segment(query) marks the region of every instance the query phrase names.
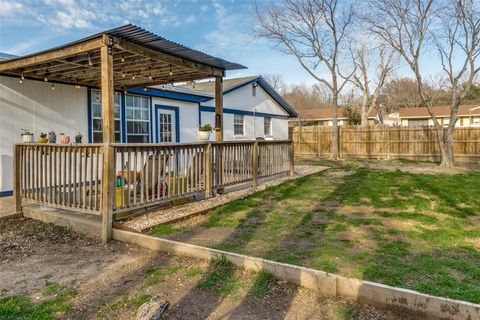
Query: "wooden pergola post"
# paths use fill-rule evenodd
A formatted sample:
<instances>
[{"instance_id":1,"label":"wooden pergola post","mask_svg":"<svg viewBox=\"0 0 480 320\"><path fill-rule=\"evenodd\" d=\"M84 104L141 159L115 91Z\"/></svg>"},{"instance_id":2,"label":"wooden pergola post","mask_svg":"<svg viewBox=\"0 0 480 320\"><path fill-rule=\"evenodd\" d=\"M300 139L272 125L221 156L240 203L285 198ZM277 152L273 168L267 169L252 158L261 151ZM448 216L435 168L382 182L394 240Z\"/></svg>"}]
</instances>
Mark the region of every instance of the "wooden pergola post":
<instances>
[{"instance_id":1,"label":"wooden pergola post","mask_svg":"<svg viewBox=\"0 0 480 320\"><path fill-rule=\"evenodd\" d=\"M114 142L114 98L113 75L113 59L112 48L108 41L108 37L104 37L104 46L101 47L101 82L102 104L102 118L103 148L103 164L102 187L102 242L106 245L112 238L112 220L115 190L114 177L115 156L113 146L110 144Z\"/></svg>"},{"instance_id":2,"label":"wooden pergola post","mask_svg":"<svg viewBox=\"0 0 480 320\"><path fill-rule=\"evenodd\" d=\"M223 141L223 77L221 76L215 76L215 125L216 141L218 142Z\"/></svg>"},{"instance_id":3,"label":"wooden pergola post","mask_svg":"<svg viewBox=\"0 0 480 320\"><path fill-rule=\"evenodd\" d=\"M223 142L223 76L215 76L215 132L216 142ZM217 181L221 181L221 176L223 169L223 163L222 148L218 148L216 155L216 173ZM217 188L217 193L223 194L224 188Z\"/></svg>"}]
</instances>

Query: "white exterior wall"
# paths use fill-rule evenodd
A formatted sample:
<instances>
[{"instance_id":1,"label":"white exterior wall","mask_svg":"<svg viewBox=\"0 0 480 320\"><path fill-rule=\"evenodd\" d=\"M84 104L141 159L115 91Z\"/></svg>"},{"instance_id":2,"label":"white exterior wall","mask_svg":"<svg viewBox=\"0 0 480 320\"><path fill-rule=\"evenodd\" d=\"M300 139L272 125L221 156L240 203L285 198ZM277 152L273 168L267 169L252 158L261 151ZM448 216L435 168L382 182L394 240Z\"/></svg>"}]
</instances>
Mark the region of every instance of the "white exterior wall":
<instances>
[{"instance_id":1,"label":"white exterior wall","mask_svg":"<svg viewBox=\"0 0 480 320\"><path fill-rule=\"evenodd\" d=\"M233 109L258 113L264 113L286 117L284 118L278 118L272 117L272 136L264 136L264 116L245 115L244 120L245 126L244 135L234 135L233 123L234 119L234 115L230 113L224 113L223 121L224 131L224 140L236 140L253 139L260 137L278 139L288 139L288 113L270 97L270 95L259 86L256 89L256 96L252 96L252 86L250 84L245 86L224 95L224 109ZM209 123L214 127L215 123L214 112L202 112L201 117L201 121L202 125ZM216 105L213 99L201 105L213 107Z\"/></svg>"},{"instance_id":2,"label":"white exterior wall","mask_svg":"<svg viewBox=\"0 0 480 320\"><path fill-rule=\"evenodd\" d=\"M153 126L153 133L154 141L156 142L157 125L156 120L156 109L155 105L160 105L174 107L179 107L179 124L177 121L177 125L179 125L180 131L180 142L197 142L197 135L199 123L199 116L198 103L191 102L187 102L175 100L156 97L152 97L152 102Z\"/></svg>"},{"instance_id":3,"label":"white exterior wall","mask_svg":"<svg viewBox=\"0 0 480 320\"><path fill-rule=\"evenodd\" d=\"M35 134L35 141L41 132L55 131L59 140L59 133L65 133L73 138L78 131L82 133L85 142L88 138L87 109L87 88L76 89L72 86L55 84L55 90L51 91L51 83L26 80L20 85L18 78L0 76L0 192L11 191L13 174L13 144L21 142L21 128L28 129Z\"/></svg>"}]
</instances>

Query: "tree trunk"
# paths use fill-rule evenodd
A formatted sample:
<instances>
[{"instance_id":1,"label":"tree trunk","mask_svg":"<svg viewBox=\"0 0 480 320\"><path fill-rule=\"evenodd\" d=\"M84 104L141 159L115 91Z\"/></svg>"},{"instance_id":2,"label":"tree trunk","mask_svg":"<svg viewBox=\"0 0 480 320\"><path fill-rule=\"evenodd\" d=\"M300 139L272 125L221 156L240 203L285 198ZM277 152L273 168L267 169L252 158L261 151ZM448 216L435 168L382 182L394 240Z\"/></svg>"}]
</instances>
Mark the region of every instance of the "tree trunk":
<instances>
[{"instance_id":1,"label":"tree trunk","mask_svg":"<svg viewBox=\"0 0 480 320\"><path fill-rule=\"evenodd\" d=\"M445 130L443 127L436 123L435 127L440 154L441 161L440 164L441 167L453 167L454 165L453 140L453 133L450 129Z\"/></svg>"},{"instance_id":2,"label":"tree trunk","mask_svg":"<svg viewBox=\"0 0 480 320\"><path fill-rule=\"evenodd\" d=\"M331 149L332 153L332 159L335 160L339 160L339 141L338 118L337 107L338 99L337 94L334 94L333 97L332 102L333 118L333 122L332 143Z\"/></svg>"},{"instance_id":3,"label":"tree trunk","mask_svg":"<svg viewBox=\"0 0 480 320\"><path fill-rule=\"evenodd\" d=\"M365 97L365 94L364 97L362 101L361 112L361 126L364 127L368 126L368 115L369 111L368 104L368 98Z\"/></svg>"}]
</instances>

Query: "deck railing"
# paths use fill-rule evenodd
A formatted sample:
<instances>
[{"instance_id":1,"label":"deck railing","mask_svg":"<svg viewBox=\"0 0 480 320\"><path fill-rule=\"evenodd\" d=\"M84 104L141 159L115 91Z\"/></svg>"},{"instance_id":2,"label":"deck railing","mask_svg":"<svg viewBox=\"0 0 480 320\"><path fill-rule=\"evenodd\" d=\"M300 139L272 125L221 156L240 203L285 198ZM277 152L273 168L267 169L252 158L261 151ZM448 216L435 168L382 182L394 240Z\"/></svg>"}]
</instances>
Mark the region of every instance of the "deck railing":
<instances>
[{"instance_id":1,"label":"deck railing","mask_svg":"<svg viewBox=\"0 0 480 320\"><path fill-rule=\"evenodd\" d=\"M26 201L54 207L99 213L101 209L100 185L102 176L102 159L101 145L95 144L68 146L52 144L18 144L16 148L16 153L19 157L17 160L16 179L21 197Z\"/></svg>"},{"instance_id":2,"label":"deck railing","mask_svg":"<svg viewBox=\"0 0 480 320\"><path fill-rule=\"evenodd\" d=\"M47 206L96 213L102 213L102 202L113 200L108 212L119 213L152 206L160 203L203 193L208 198L214 190L220 191L227 186L249 182L256 186L258 179L293 171L293 153L291 141L234 141L226 142L163 144L111 144L106 150L103 144L69 145L43 144L16 144L15 149L15 167L14 186L17 208L21 208L21 200ZM103 168L110 168L107 175L113 187L102 186L103 176ZM114 166L102 163L107 150ZM106 198L100 194L107 189Z\"/></svg>"}]
</instances>

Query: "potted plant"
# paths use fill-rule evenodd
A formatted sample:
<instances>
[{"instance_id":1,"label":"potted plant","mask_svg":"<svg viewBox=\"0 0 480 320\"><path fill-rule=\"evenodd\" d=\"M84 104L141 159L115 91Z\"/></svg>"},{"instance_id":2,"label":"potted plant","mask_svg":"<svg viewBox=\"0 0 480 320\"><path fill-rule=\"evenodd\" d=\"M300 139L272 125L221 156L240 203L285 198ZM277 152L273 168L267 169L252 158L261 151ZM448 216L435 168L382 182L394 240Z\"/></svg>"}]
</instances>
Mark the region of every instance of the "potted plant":
<instances>
[{"instance_id":1,"label":"potted plant","mask_svg":"<svg viewBox=\"0 0 480 320\"><path fill-rule=\"evenodd\" d=\"M42 132L41 131L40 136L38 142L41 143L48 143L48 141L47 134Z\"/></svg>"},{"instance_id":2,"label":"potted plant","mask_svg":"<svg viewBox=\"0 0 480 320\"><path fill-rule=\"evenodd\" d=\"M79 144L82 143L82 137L83 137L81 133L79 131L75 136L75 142Z\"/></svg>"},{"instance_id":3,"label":"potted plant","mask_svg":"<svg viewBox=\"0 0 480 320\"><path fill-rule=\"evenodd\" d=\"M49 132L48 135L48 142L51 143L56 143L56 134L53 130Z\"/></svg>"},{"instance_id":4,"label":"potted plant","mask_svg":"<svg viewBox=\"0 0 480 320\"><path fill-rule=\"evenodd\" d=\"M22 138L22 142L25 143L33 143L34 141L34 137L33 133L30 132L29 129L20 129L24 132L21 133Z\"/></svg>"},{"instance_id":5,"label":"potted plant","mask_svg":"<svg viewBox=\"0 0 480 320\"><path fill-rule=\"evenodd\" d=\"M206 124L202 126L199 126L198 133L198 140L201 141L209 141L210 139L210 134L213 130L212 126L210 124Z\"/></svg>"},{"instance_id":6,"label":"potted plant","mask_svg":"<svg viewBox=\"0 0 480 320\"><path fill-rule=\"evenodd\" d=\"M65 144L65 145L70 143L70 136L66 136L64 133L60 133L60 144Z\"/></svg>"}]
</instances>

